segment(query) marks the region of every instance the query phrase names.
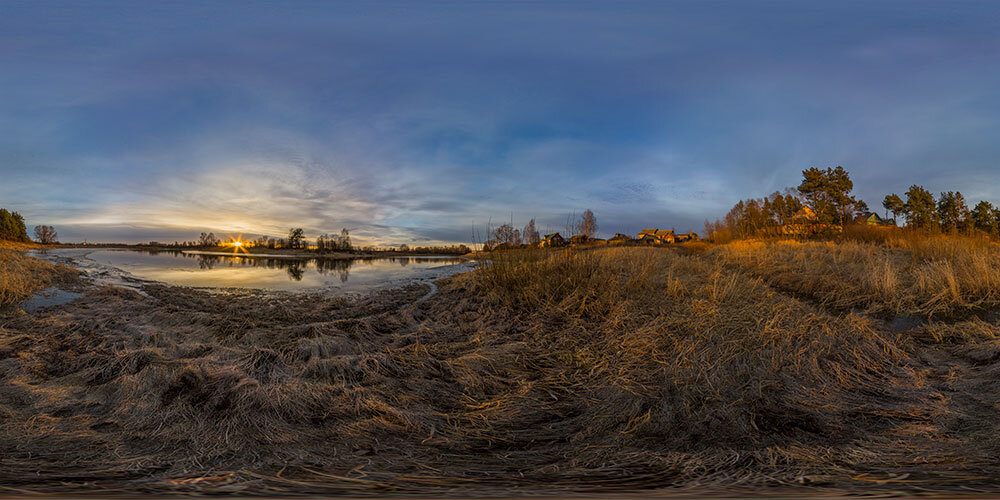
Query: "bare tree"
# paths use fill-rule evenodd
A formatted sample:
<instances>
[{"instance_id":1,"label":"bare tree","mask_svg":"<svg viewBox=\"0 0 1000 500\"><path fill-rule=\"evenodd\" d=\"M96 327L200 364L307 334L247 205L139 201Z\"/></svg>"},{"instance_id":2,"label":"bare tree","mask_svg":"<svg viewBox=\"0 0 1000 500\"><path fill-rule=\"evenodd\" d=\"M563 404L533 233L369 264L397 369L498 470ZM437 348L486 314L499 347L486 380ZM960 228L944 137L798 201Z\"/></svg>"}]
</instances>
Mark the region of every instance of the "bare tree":
<instances>
[{"instance_id":1,"label":"bare tree","mask_svg":"<svg viewBox=\"0 0 1000 500\"><path fill-rule=\"evenodd\" d=\"M35 237L37 241L42 244L52 244L57 242L57 234L53 226L47 225L39 225L34 228Z\"/></svg>"},{"instance_id":2,"label":"bare tree","mask_svg":"<svg viewBox=\"0 0 1000 500\"><path fill-rule=\"evenodd\" d=\"M580 220L577 225L577 234L585 235L588 238L592 238L596 235L598 228L596 217L591 209L587 209L582 215Z\"/></svg>"},{"instance_id":3,"label":"bare tree","mask_svg":"<svg viewBox=\"0 0 1000 500\"><path fill-rule=\"evenodd\" d=\"M218 238L212 232L208 233L202 232L199 239L200 246L217 246L220 242Z\"/></svg>"},{"instance_id":4,"label":"bare tree","mask_svg":"<svg viewBox=\"0 0 1000 500\"><path fill-rule=\"evenodd\" d=\"M503 224L494 230L488 243L488 246L493 247L503 245L509 247L516 247L521 245L521 236L520 231L516 229L510 224Z\"/></svg>"},{"instance_id":5,"label":"bare tree","mask_svg":"<svg viewBox=\"0 0 1000 500\"><path fill-rule=\"evenodd\" d=\"M535 226L535 220L533 217L524 228L521 234L521 236L523 243L532 246L538 245L540 242L540 235Z\"/></svg>"}]
</instances>

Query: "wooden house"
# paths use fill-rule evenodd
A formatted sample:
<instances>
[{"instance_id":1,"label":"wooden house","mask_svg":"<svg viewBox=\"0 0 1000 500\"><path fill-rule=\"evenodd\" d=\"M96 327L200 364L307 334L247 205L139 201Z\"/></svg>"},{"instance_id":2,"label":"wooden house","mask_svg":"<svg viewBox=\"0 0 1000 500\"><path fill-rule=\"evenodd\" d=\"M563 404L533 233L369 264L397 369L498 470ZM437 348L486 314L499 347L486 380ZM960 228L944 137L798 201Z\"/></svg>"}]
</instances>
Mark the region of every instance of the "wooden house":
<instances>
[{"instance_id":1,"label":"wooden house","mask_svg":"<svg viewBox=\"0 0 1000 500\"><path fill-rule=\"evenodd\" d=\"M673 230L661 230L654 228L650 229L643 229L638 235L637 239L643 243L652 244L669 244L675 242L675 236Z\"/></svg>"},{"instance_id":2,"label":"wooden house","mask_svg":"<svg viewBox=\"0 0 1000 500\"><path fill-rule=\"evenodd\" d=\"M541 248L558 247L565 246L567 242L559 233L552 233L544 236L538 246Z\"/></svg>"}]
</instances>

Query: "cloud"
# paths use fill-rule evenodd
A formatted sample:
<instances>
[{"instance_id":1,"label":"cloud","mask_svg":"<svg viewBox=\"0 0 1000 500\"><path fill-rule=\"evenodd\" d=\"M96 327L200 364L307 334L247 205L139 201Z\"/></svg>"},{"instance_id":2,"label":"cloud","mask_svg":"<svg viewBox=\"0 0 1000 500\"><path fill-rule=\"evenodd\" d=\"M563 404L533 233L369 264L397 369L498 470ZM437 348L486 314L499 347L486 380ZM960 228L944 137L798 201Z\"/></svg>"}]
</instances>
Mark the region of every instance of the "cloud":
<instances>
[{"instance_id":1,"label":"cloud","mask_svg":"<svg viewBox=\"0 0 1000 500\"><path fill-rule=\"evenodd\" d=\"M294 225L315 234L349 228L360 242L385 243L469 242L473 226L513 218L518 226L535 216L541 228L562 229L568 214L594 208L606 234L649 226L691 228L726 212L733 202L797 184L800 169L844 165L855 178L856 191L874 207L884 194L918 183L936 191L958 189L972 198L996 196L1000 175L996 170L1000 71L994 5L966 4L961 8L921 2L809 6L747 5L743 2L600 4L465 4L461 5L337 4L197 3L169 4L150 9L122 2L97 6L48 2L7 6L0 27L0 203L22 211L32 223L52 223L79 239L189 239L201 231L283 234Z\"/></svg>"}]
</instances>

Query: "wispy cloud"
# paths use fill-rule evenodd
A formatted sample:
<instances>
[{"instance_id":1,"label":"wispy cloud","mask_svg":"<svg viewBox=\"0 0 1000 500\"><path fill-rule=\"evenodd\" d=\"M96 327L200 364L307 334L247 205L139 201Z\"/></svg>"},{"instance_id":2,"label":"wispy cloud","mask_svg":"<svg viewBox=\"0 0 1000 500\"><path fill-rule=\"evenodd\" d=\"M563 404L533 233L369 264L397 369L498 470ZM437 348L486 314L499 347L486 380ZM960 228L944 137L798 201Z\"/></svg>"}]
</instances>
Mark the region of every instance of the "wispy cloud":
<instances>
[{"instance_id":1,"label":"wispy cloud","mask_svg":"<svg viewBox=\"0 0 1000 500\"><path fill-rule=\"evenodd\" d=\"M683 2L610 4L373 4L173 3L152 9L123 1L92 5L56 2L4 4L0 14L0 203L21 210L32 223L55 223L67 239L190 239L202 230L279 234L300 225L313 235L349 227L360 241L389 244L469 241L473 225L513 218L518 226L535 216L542 227L561 229L568 214L592 207L607 234L650 226L692 228L722 213L738 198L763 195L797 181L800 169L841 164L852 172L859 194L874 207L885 193L920 183L933 190L955 189L996 202L1000 83L998 8L990 3L947 4L911 1L812 5Z\"/></svg>"}]
</instances>

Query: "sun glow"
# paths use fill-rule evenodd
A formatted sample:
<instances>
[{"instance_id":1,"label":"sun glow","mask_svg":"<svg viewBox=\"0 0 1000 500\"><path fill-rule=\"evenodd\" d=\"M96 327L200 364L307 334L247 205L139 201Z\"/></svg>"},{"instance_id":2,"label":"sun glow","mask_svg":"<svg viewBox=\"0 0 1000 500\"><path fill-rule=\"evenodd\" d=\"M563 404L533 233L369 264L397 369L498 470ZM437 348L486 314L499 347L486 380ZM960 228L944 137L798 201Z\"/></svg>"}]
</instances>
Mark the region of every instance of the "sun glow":
<instances>
[{"instance_id":1,"label":"sun glow","mask_svg":"<svg viewBox=\"0 0 1000 500\"><path fill-rule=\"evenodd\" d=\"M248 253L246 249L246 244L242 240L242 236L233 239L226 244L233 248L233 254L237 253L241 251L247 253Z\"/></svg>"}]
</instances>

